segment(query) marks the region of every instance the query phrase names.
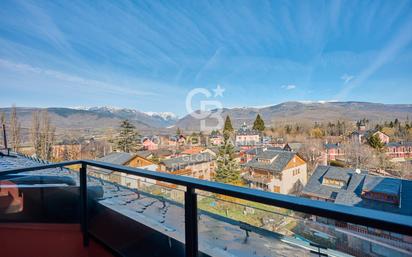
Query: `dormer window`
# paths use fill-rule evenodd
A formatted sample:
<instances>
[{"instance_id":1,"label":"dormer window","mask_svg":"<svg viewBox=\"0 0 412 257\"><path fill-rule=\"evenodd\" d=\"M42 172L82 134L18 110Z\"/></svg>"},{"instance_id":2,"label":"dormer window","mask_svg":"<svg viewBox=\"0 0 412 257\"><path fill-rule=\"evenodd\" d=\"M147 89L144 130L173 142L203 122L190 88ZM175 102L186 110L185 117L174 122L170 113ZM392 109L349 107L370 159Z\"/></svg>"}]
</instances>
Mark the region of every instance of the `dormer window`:
<instances>
[{"instance_id":1,"label":"dormer window","mask_svg":"<svg viewBox=\"0 0 412 257\"><path fill-rule=\"evenodd\" d=\"M342 180L335 179L329 178L324 178L322 184L330 186L338 187L340 188L346 186L346 182Z\"/></svg>"},{"instance_id":2,"label":"dormer window","mask_svg":"<svg viewBox=\"0 0 412 257\"><path fill-rule=\"evenodd\" d=\"M365 181L362 191L362 198L388 203L399 205L400 201L400 193L402 184L400 180L390 178L376 177L368 176Z\"/></svg>"},{"instance_id":3,"label":"dormer window","mask_svg":"<svg viewBox=\"0 0 412 257\"><path fill-rule=\"evenodd\" d=\"M258 162L260 163L269 164L271 163L271 160L270 159L258 158Z\"/></svg>"},{"instance_id":4,"label":"dormer window","mask_svg":"<svg viewBox=\"0 0 412 257\"><path fill-rule=\"evenodd\" d=\"M363 198L372 200L384 202L398 205L399 203L399 197L396 195L384 194L386 193L372 192L364 191L363 190L362 195Z\"/></svg>"},{"instance_id":5,"label":"dormer window","mask_svg":"<svg viewBox=\"0 0 412 257\"><path fill-rule=\"evenodd\" d=\"M348 185L351 177L351 175L346 172L343 171L338 169L331 169L327 171L327 172L324 176L322 182L323 185L331 186L340 188L345 187Z\"/></svg>"}]
</instances>

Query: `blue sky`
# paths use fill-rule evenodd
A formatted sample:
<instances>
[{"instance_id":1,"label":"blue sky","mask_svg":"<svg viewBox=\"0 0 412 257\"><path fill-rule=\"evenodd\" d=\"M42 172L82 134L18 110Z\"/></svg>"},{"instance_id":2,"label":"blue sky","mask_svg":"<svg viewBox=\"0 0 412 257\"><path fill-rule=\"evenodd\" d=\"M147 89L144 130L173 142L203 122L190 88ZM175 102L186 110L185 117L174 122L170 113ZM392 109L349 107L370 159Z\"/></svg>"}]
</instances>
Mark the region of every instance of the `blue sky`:
<instances>
[{"instance_id":1,"label":"blue sky","mask_svg":"<svg viewBox=\"0 0 412 257\"><path fill-rule=\"evenodd\" d=\"M412 82L412 1L194 1L22 1L10 1L2 0L0 6L0 106L8 106L14 103L18 106L99 106L103 105L132 108L144 111L171 111L181 115L185 114L185 97L192 88L212 89L219 85L226 90L219 99L225 107L242 106L262 106L288 101L351 100L390 103L411 103Z\"/></svg>"}]
</instances>

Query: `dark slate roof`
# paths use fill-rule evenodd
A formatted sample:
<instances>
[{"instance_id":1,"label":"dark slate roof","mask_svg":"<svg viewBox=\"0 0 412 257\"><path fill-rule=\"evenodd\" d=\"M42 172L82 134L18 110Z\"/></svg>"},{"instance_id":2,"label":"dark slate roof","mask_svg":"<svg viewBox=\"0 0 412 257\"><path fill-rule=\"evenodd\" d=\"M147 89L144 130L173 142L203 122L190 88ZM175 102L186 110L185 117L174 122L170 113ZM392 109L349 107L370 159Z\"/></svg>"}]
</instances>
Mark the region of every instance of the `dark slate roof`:
<instances>
[{"instance_id":1,"label":"dark slate roof","mask_svg":"<svg viewBox=\"0 0 412 257\"><path fill-rule=\"evenodd\" d=\"M12 152L11 156L1 156L0 154L0 172L3 170L11 169L15 169L25 167L35 166L47 163L48 162L43 162L43 161L34 157L26 157L21 155L13 154Z\"/></svg>"},{"instance_id":2,"label":"dark slate roof","mask_svg":"<svg viewBox=\"0 0 412 257\"><path fill-rule=\"evenodd\" d=\"M12 169L16 169L26 167L38 166L41 165L48 164L49 162L39 159L35 157L30 157L25 155L13 153L14 157L6 156L0 156L0 173L5 170ZM78 183L78 172L73 172L72 170L64 168L51 168L37 171L27 172L20 173L20 175L39 175L49 177L53 177L55 181L57 179L62 181L66 181L69 179L75 183ZM48 182L43 179L42 183Z\"/></svg>"},{"instance_id":3,"label":"dark slate roof","mask_svg":"<svg viewBox=\"0 0 412 257\"><path fill-rule=\"evenodd\" d=\"M247 154L252 155L256 155L262 152L266 149L267 150L284 150L280 147L255 147L257 148L252 148L247 150L247 151L244 152Z\"/></svg>"},{"instance_id":4,"label":"dark slate roof","mask_svg":"<svg viewBox=\"0 0 412 257\"><path fill-rule=\"evenodd\" d=\"M236 133L236 135L259 135L259 132L255 130L245 129L247 130L238 130Z\"/></svg>"},{"instance_id":5,"label":"dark slate roof","mask_svg":"<svg viewBox=\"0 0 412 257\"><path fill-rule=\"evenodd\" d=\"M338 143L334 144L332 143L328 143L324 145L325 149L337 149L341 147L342 146Z\"/></svg>"},{"instance_id":6,"label":"dark slate roof","mask_svg":"<svg viewBox=\"0 0 412 257\"><path fill-rule=\"evenodd\" d=\"M361 135L365 137L366 138L370 136L370 135L374 135L375 133L379 132L385 135L387 135L381 131L375 129L371 129L369 130L359 131L355 131L350 134L353 135Z\"/></svg>"},{"instance_id":7,"label":"dark slate roof","mask_svg":"<svg viewBox=\"0 0 412 257\"><path fill-rule=\"evenodd\" d=\"M175 151L174 151L167 149L159 149L151 151L152 154L158 157L167 157L175 154Z\"/></svg>"},{"instance_id":8,"label":"dark slate roof","mask_svg":"<svg viewBox=\"0 0 412 257\"><path fill-rule=\"evenodd\" d=\"M380 177L367 174L367 171L362 171L358 173L353 169L328 166L318 166L302 191L302 195L319 197L331 200L337 204L361 207L384 211L406 215L412 215L412 181L385 177ZM399 207L393 204L371 199L368 199L361 196L363 191L382 192L389 194L395 194L399 191L400 195L400 202ZM331 176L335 176L339 172L349 177L347 186L340 188L323 184L322 183L324 177Z\"/></svg>"},{"instance_id":9,"label":"dark slate roof","mask_svg":"<svg viewBox=\"0 0 412 257\"><path fill-rule=\"evenodd\" d=\"M349 183L348 182L351 177L352 172L350 171L343 171L336 167L333 167L333 166L324 174L324 178L330 179L344 181L345 183Z\"/></svg>"},{"instance_id":10,"label":"dark slate roof","mask_svg":"<svg viewBox=\"0 0 412 257\"><path fill-rule=\"evenodd\" d=\"M265 150L267 151L263 151L257 155L254 159L245 164L245 167L260 169L266 170L274 172L281 172L292 159L292 158L297 154L292 152L283 150ZM269 164L263 163L258 161L260 159L275 159Z\"/></svg>"},{"instance_id":11,"label":"dark slate roof","mask_svg":"<svg viewBox=\"0 0 412 257\"><path fill-rule=\"evenodd\" d=\"M120 152L113 152L97 160L100 161L114 164L123 165L132 159L135 155L130 153Z\"/></svg>"},{"instance_id":12,"label":"dark slate roof","mask_svg":"<svg viewBox=\"0 0 412 257\"><path fill-rule=\"evenodd\" d=\"M391 147L400 147L404 146L408 147L412 147L412 141L406 141L402 142L391 142L386 145L386 146Z\"/></svg>"},{"instance_id":13,"label":"dark slate roof","mask_svg":"<svg viewBox=\"0 0 412 257\"><path fill-rule=\"evenodd\" d=\"M371 192L382 193L393 195L399 195L402 183L401 179L388 178L372 176L367 176L364 182L363 191L367 191Z\"/></svg>"},{"instance_id":14,"label":"dark slate roof","mask_svg":"<svg viewBox=\"0 0 412 257\"><path fill-rule=\"evenodd\" d=\"M254 129L249 129L245 123L237 130L236 135L258 135L260 134L259 131L253 130Z\"/></svg>"},{"instance_id":15,"label":"dark slate roof","mask_svg":"<svg viewBox=\"0 0 412 257\"><path fill-rule=\"evenodd\" d=\"M147 150L143 150L141 151L137 151L136 154L137 155L144 158L148 158L151 154L152 156L152 152L151 152Z\"/></svg>"},{"instance_id":16,"label":"dark slate roof","mask_svg":"<svg viewBox=\"0 0 412 257\"><path fill-rule=\"evenodd\" d=\"M207 152L196 154L191 155L183 156L175 158L166 159L161 162L162 163L169 169L176 170L185 168L187 166L200 163L207 162L214 160L215 158L213 155Z\"/></svg>"}]
</instances>

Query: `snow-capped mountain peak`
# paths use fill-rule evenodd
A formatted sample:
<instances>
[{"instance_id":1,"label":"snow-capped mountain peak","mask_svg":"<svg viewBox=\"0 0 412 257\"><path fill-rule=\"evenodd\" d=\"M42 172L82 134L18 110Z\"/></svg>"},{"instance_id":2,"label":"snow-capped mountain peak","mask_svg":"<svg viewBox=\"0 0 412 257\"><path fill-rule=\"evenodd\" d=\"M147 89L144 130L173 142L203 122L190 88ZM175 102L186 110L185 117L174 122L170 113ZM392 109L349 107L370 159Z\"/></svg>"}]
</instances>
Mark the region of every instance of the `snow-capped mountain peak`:
<instances>
[{"instance_id":1,"label":"snow-capped mountain peak","mask_svg":"<svg viewBox=\"0 0 412 257\"><path fill-rule=\"evenodd\" d=\"M145 112L145 114L146 114L153 117L159 117L165 120L176 120L177 118L177 117L174 113L170 112Z\"/></svg>"}]
</instances>

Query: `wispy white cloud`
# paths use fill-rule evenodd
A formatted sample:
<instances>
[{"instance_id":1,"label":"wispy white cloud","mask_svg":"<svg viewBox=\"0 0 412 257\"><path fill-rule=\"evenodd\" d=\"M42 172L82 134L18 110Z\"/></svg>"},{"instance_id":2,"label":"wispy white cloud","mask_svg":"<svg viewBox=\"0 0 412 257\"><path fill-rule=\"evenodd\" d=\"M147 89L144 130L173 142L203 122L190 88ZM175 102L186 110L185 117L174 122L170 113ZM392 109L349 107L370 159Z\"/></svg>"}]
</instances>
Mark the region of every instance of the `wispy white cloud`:
<instances>
[{"instance_id":1,"label":"wispy white cloud","mask_svg":"<svg viewBox=\"0 0 412 257\"><path fill-rule=\"evenodd\" d=\"M342 80L344 81L344 85L345 84L349 83L353 78L354 80L354 76L353 75L349 75L345 73L345 75L344 73L341 77L341 81Z\"/></svg>"},{"instance_id":2,"label":"wispy white cloud","mask_svg":"<svg viewBox=\"0 0 412 257\"><path fill-rule=\"evenodd\" d=\"M202 1L192 4L182 1L128 1L116 2L105 1L89 2L74 0L69 4L58 2L35 2L19 0L13 1L6 0L1 2L0 15L0 58L14 64L37 79L36 90L45 92L53 86L57 85L65 88L66 95L76 95L69 85L74 85L83 93L89 88L105 92L99 99L102 105L113 99L113 105L122 105L125 95L135 96L150 92L158 93L159 97L147 98L152 103L157 101L160 109L179 108L178 104L172 106L168 100L180 101L191 87L221 84L236 85L226 99L243 105L252 101L266 102L302 99L334 99L339 88L331 85L340 77L344 88L340 95L343 99L354 88L368 80L369 76L389 61L376 57L375 49L385 49L386 40L395 34L404 22L411 19L409 15L412 5L410 1L396 2L379 2L369 5L356 1L344 4L340 1L309 3L294 3L278 1L244 2L234 5L229 2L214 2ZM0 78L0 85L16 86L15 99L24 99L24 93L17 92L18 86L35 84L31 77L8 74L5 70ZM410 65L410 58L400 53L406 44L402 48L388 50L387 59L393 54L405 59L396 71L406 80L411 77L405 71ZM273 87L280 89L285 94L272 95ZM256 97L250 98L251 85L255 87ZM112 97L106 92L114 92L122 97ZM393 69L381 74L391 77ZM404 38L411 34L410 29L404 32ZM141 96L137 102L143 105ZM342 71L348 72L344 78Z\"/></svg>"},{"instance_id":3,"label":"wispy white cloud","mask_svg":"<svg viewBox=\"0 0 412 257\"><path fill-rule=\"evenodd\" d=\"M377 55L372 62L359 73L356 78L346 83L344 87L339 91L335 98L341 100L345 98L352 90L366 82L373 74L385 65L391 61L412 41L412 16L409 16L408 20L397 32L397 33Z\"/></svg>"},{"instance_id":4,"label":"wispy white cloud","mask_svg":"<svg viewBox=\"0 0 412 257\"><path fill-rule=\"evenodd\" d=\"M32 73L39 74L59 80L72 83L79 85L87 86L88 90L92 88L110 93L123 94L129 94L139 96L152 95L156 95L155 93L148 91L141 91L111 84L97 80L89 79L74 75L54 70L46 69L41 68L32 66L27 64L10 62L9 60L0 59L0 67L15 71L21 73Z\"/></svg>"},{"instance_id":5,"label":"wispy white cloud","mask_svg":"<svg viewBox=\"0 0 412 257\"><path fill-rule=\"evenodd\" d=\"M288 90L292 90L296 88L297 86L293 84L290 84L286 85L282 85L281 88Z\"/></svg>"}]
</instances>

